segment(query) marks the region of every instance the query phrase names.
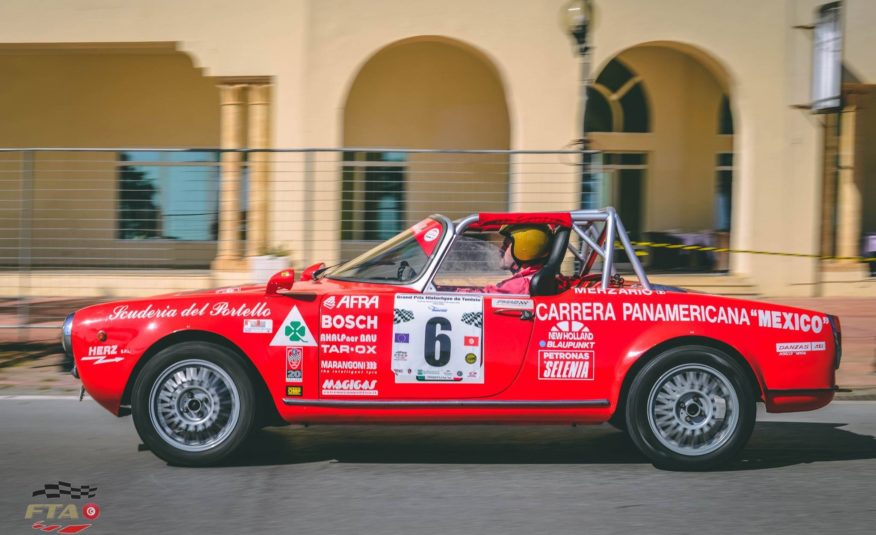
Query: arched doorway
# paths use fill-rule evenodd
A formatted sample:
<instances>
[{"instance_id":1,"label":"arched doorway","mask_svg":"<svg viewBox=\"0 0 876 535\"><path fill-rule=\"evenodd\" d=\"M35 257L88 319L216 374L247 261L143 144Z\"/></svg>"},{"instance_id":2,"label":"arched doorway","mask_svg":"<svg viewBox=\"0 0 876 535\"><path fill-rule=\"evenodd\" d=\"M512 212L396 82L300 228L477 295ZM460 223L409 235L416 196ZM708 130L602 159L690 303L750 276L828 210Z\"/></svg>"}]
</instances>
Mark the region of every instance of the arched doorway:
<instances>
[{"instance_id":1,"label":"arched doorway","mask_svg":"<svg viewBox=\"0 0 876 535\"><path fill-rule=\"evenodd\" d=\"M460 153L412 153L403 149L478 150L510 149L510 124L503 83L496 68L486 56L474 48L458 41L433 36L408 39L391 44L374 54L360 69L350 87L343 113L343 143L345 147L372 147L377 150L353 150L345 152L342 177L341 220L342 256L347 257L375 241L383 240L430 213L440 212L454 218L481 210L505 210L508 202L508 154Z\"/></svg>"},{"instance_id":2,"label":"arched doorway","mask_svg":"<svg viewBox=\"0 0 876 535\"><path fill-rule=\"evenodd\" d=\"M627 49L609 60L599 71L589 92L586 121L595 149L603 151L601 187L588 189L599 193L597 204L615 205L634 239L694 245L727 247L732 226L733 152L733 119L729 77L719 64L701 51L676 43L650 43ZM726 255L657 250L651 254L652 270L683 271L724 271L728 269Z\"/></svg>"}]
</instances>

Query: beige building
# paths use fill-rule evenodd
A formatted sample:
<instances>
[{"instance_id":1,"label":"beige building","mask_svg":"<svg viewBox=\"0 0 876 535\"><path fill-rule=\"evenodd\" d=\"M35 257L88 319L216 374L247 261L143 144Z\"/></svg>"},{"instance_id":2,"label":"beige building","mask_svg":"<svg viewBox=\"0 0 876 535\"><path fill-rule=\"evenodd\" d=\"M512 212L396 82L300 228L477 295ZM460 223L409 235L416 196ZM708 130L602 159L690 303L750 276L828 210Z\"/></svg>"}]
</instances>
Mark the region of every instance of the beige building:
<instances>
[{"instance_id":1,"label":"beige building","mask_svg":"<svg viewBox=\"0 0 876 535\"><path fill-rule=\"evenodd\" d=\"M279 247L299 269L313 261L336 261L433 211L456 216L481 210L573 209L588 205L615 204L636 239L725 246L737 249L849 257L865 255L867 234L876 233L876 153L867 141L876 138L875 2L842 0L842 109L819 115L810 111L814 21L825 0L594 0L587 121L592 148L601 152L595 174L583 182L569 143L580 136L580 60L561 20L563 0L253 0L249 2L180 0L4 0L0 10L0 148L105 148L101 151L0 151L0 295L133 294L248 280L251 258ZM749 254L674 256L659 252L651 255L652 270L667 272L666 281L770 295L876 294L876 282L861 261ZM132 148L217 148L231 149L308 149L289 152L159 153Z\"/></svg>"}]
</instances>

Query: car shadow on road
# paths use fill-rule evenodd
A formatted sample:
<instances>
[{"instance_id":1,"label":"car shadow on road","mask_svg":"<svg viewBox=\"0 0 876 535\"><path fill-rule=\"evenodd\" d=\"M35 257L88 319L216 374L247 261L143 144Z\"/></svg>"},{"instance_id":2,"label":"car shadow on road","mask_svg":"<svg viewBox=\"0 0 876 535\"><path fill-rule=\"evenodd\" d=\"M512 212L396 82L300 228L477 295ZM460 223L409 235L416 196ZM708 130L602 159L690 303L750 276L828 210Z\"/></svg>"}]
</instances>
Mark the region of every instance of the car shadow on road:
<instances>
[{"instance_id":1,"label":"car shadow on road","mask_svg":"<svg viewBox=\"0 0 876 535\"><path fill-rule=\"evenodd\" d=\"M319 462L409 464L613 464L648 463L625 434L606 425L577 427L531 426L318 426L303 428L271 428L258 431L226 465L231 466L274 465ZM843 423L762 422L757 424L751 441L738 460L727 466L724 470L755 470L826 461L839 461L876 458L876 438L845 430Z\"/></svg>"}]
</instances>

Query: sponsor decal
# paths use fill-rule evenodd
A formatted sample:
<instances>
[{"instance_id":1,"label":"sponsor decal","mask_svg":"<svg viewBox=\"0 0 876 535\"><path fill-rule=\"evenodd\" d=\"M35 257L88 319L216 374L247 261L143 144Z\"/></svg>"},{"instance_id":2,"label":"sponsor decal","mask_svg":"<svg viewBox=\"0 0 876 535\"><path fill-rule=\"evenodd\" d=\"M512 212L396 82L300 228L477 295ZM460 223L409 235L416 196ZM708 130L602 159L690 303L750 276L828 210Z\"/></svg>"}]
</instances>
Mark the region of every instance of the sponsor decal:
<instances>
[{"instance_id":1,"label":"sponsor decal","mask_svg":"<svg viewBox=\"0 0 876 535\"><path fill-rule=\"evenodd\" d=\"M367 315L369 316L355 314L343 315L335 315L325 314L321 316L321 327L324 329L345 329L368 330L376 330L378 326L378 315Z\"/></svg>"},{"instance_id":2,"label":"sponsor decal","mask_svg":"<svg viewBox=\"0 0 876 535\"><path fill-rule=\"evenodd\" d=\"M776 349L777 353L782 356L804 355L812 351L826 351L826 343L823 341L816 341L814 342L804 342L782 343L776 343Z\"/></svg>"},{"instance_id":3,"label":"sponsor decal","mask_svg":"<svg viewBox=\"0 0 876 535\"><path fill-rule=\"evenodd\" d=\"M427 382L460 382L478 384L484 383L484 365L482 357L481 339L483 335L483 296L447 295L397 294L394 303L395 312L392 353L394 362L406 362L406 367L395 366L395 384Z\"/></svg>"},{"instance_id":4,"label":"sponsor decal","mask_svg":"<svg viewBox=\"0 0 876 535\"><path fill-rule=\"evenodd\" d=\"M751 326L754 314L741 307L710 305L653 303L635 303L628 302L620 304L620 320L625 321L673 322L700 322L704 323ZM537 304L535 308L537 319L541 321L576 321L580 322L603 321L614 321L618 319L618 313L613 303L588 302ZM819 323L818 330L822 329Z\"/></svg>"},{"instance_id":5,"label":"sponsor decal","mask_svg":"<svg viewBox=\"0 0 876 535\"><path fill-rule=\"evenodd\" d=\"M303 348L299 347L286 347L286 381L292 383L301 383L303 380L303 368L302 364L303 358Z\"/></svg>"},{"instance_id":6,"label":"sponsor decal","mask_svg":"<svg viewBox=\"0 0 876 535\"><path fill-rule=\"evenodd\" d=\"M551 349L579 349L592 350L595 344L593 333L583 323L575 321L561 321L553 325L547 334L547 340L540 341L539 346Z\"/></svg>"},{"instance_id":7,"label":"sponsor decal","mask_svg":"<svg viewBox=\"0 0 876 535\"><path fill-rule=\"evenodd\" d=\"M113 308L112 312L107 317L107 321L137 319L158 319L182 317L230 317L253 318L266 318L271 316L271 311L267 304L263 302L252 305L242 304L233 306L225 301L213 303L192 303L187 307L182 309L172 305L156 306L149 304L144 308L133 308L129 305L119 305Z\"/></svg>"},{"instance_id":8,"label":"sponsor decal","mask_svg":"<svg viewBox=\"0 0 876 535\"><path fill-rule=\"evenodd\" d=\"M267 319L243 319L243 333L252 333L271 334L273 331L273 320Z\"/></svg>"},{"instance_id":9,"label":"sponsor decal","mask_svg":"<svg viewBox=\"0 0 876 535\"><path fill-rule=\"evenodd\" d=\"M135 319L174 318L178 316L180 311L176 308L166 304L164 308L160 308L154 307L151 303L147 307L140 309L131 309L129 305L117 305L107 317L108 321L118 320Z\"/></svg>"},{"instance_id":10,"label":"sponsor decal","mask_svg":"<svg viewBox=\"0 0 876 535\"><path fill-rule=\"evenodd\" d=\"M234 307L227 302L220 302L215 304L210 308L209 315L213 317L251 317L262 318L271 316L271 311L267 304L263 302L250 306L244 304Z\"/></svg>"},{"instance_id":11,"label":"sponsor decal","mask_svg":"<svg viewBox=\"0 0 876 535\"><path fill-rule=\"evenodd\" d=\"M335 308L344 309L377 309L379 304L379 296L375 295L371 296L352 295L334 296L329 297L323 302L323 306L330 310Z\"/></svg>"},{"instance_id":12,"label":"sponsor decal","mask_svg":"<svg viewBox=\"0 0 876 535\"><path fill-rule=\"evenodd\" d=\"M303 386L286 386L286 396L295 397L299 397L303 396Z\"/></svg>"},{"instance_id":13,"label":"sponsor decal","mask_svg":"<svg viewBox=\"0 0 876 535\"><path fill-rule=\"evenodd\" d=\"M88 348L88 355L80 358L81 361L91 361L94 365L118 362L125 359L121 356L117 356L119 353L119 349L117 345L107 345L105 346L92 346Z\"/></svg>"},{"instance_id":14,"label":"sponsor decal","mask_svg":"<svg viewBox=\"0 0 876 535\"><path fill-rule=\"evenodd\" d=\"M89 347L88 352L88 356L110 356L118 354L118 345L107 345L105 346L93 346Z\"/></svg>"},{"instance_id":15,"label":"sponsor decal","mask_svg":"<svg viewBox=\"0 0 876 535\"><path fill-rule=\"evenodd\" d=\"M375 343L377 340L377 334L370 334L352 335L345 333L327 333L323 332L320 336L320 342L352 343Z\"/></svg>"},{"instance_id":16,"label":"sponsor decal","mask_svg":"<svg viewBox=\"0 0 876 535\"><path fill-rule=\"evenodd\" d=\"M322 384L322 395L366 396L375 396L379 394L376 388L377 380L355 380L349 379L343 380L327 379Z\"/></svg>"},{"instance_id":17,"label":"sponsor decal","mask_svg":"<svg viewBox=\"0 0 876 535\"><path fill-rule=\"evenodd\" d=\"M461 382L464 377L454 374L453 370L445 370L439 371L418 369L414 379L419 382Z\"/></svg>"},{"instance_id":18,"label":"sponsor decal","mask_svg":"<svg viewBox=\"0 0 876 535\"><path fill-rule=\"evenodd\" d=\"M323 370L346 371L355 371L376 373L377 367L377 361L355 361L323 360L320 364L320 368Z\"/></svg>"},{"instance_id":19,"label":"sponsor decal","mask_svg":"<svg viewBox=\"0 0 876 535\"><path fill-rule=\"evenodd\" d=\"M441 224L436 221L422 221L410 227L413 232L416 240L426 255L431 256L434 252L436 247L440 243L438 239L441 235Z\"/></svg>"},{"instance_id":20,"label":"sponsor decal","mask_svg":"<svg viewBox=\"0 0 876 535\"><path fill-rule=\"evenodd\" d=\"M416 318L415 317L413 310L394 308L394 324L399 324L409 322Z\"/></svg>"},{"instance_id":21,"label":"sponsor decal","mask_svg":"<svg viewBox=\"0 0 876 535\"><path fill-rule=\"evenodd\" d=\"M377 355L376 346L372 345L350 344L325 344L321 343L319 347L323 354L352 355Z\"/></svg>"},{"instance_id":22,"label":"sponsor decal","mask_svg":"<svg viewBox=\"0 0 876 535\"><path fill-rule=\"evenodd\" d=\"M316 342L313 337L297 306L293 306L280 326L270 344L270 346L288 346L292 344L303 346L317 346Z\"/></svg>"},{"instance_id":23,"label":"sponsor decal","mask_svg":"<svg viewBox=\"0 0 876 535\"><path fill-rule=\"evenodd\" d=\"M425 242L433 242L439 235L441 231L437 228L432 228L425 233L423 238Z\"/></svg>"},{"instance_id":24,"label":"sponsor decal","mask_svg":"<svg viewBox=\"0 0 876 535\"><path fill-rule=\"evenodd\" d=\"M241 287L224 287L216 290L215 294L220 294L235 293L241 291Z\"/></svg>"},{"instance_id":25,"label":"sponsor decal","mask_svg":"<svg viewBox=\"0 0 876 535\"><path fill-rule=\"evenodd\" d=\"M25 520L30 521L32 529L59 534L70 534L81 533L94 525L94 521L100 517L101 510L97 503L90 502L80 505L76 503L62 503L28 503L25 510ZM66 482L59 481L55 483L44 484L43 488L32 492L32 498L71 500L82 500L95 498L98 488L91 485L76 486Z\"/></svg>"},{"instance_id":26,"label":"sponsor decal","mask_svg":"<svg viewBox=\"0 0 876 535\"><path fill-rule=\"evenodd\" d=\"M533 306L533 300L529 299L520 299L494 298L492 301L492 305L494 309L504 309L527 310L532 310Z\"/></svg>"},{"instance_id":27,"label":"sponsor decal","mask_svg":"<svg viewBox=\"0 0 876 535\"><path fill-rule=\"evenodd\" d=\"M665 290L649 290L641 288L612 288L590 287L586 288L576 287L573 292L577 294L604 295L636 295L640 296L661 295L667 294Z\"/></svg>"},{"instance_id":28,"label":"sponsor decal","mask_svg":"<svg viewBox=\"0 0 876 535\"><path fill-rule=\"evenodd\" d=\"M615 320L616 316L612 303L590 302L552 303L550 305L543 303L536 304L535 310L536 318L540 321L578 321L582 322L595 321Z\"/></svg>"},{"instance_id":29,"label":"sponsor decal","mask_svg":"<svg viewBox=\"0 0 876 535\"><path fill-rule=\"evenodd\" d=\"M678 322L700 322L713 324L740 325L751 325L749 315L745 309L732 306L677 304L643 303L622 303L623 321Z\"/></svg>"},{"instance_id":30,"label":"sponsor decal","mask_svg":"<svg viewBox=\"0 0 876 535\"><path fill-rule=\"evenodd\" d=\"M539 380L594 380L594 351L562 351L538 350L538 356Z\"/></svg>"},{"instance_id":31,"label":"sponsor decal","mask_svg":"<svg viewBox=\"0 0 876 535\"><path fill-rule=\"evenodd\" d=\"M801 332L807 333L810 332L817 334L821 332L825 325L829 323L827 317L812 315L806 313L784 312L769 310L751 309L752 317L757 317L757 323L759 327Z\"/></svg>"}]
</instances>

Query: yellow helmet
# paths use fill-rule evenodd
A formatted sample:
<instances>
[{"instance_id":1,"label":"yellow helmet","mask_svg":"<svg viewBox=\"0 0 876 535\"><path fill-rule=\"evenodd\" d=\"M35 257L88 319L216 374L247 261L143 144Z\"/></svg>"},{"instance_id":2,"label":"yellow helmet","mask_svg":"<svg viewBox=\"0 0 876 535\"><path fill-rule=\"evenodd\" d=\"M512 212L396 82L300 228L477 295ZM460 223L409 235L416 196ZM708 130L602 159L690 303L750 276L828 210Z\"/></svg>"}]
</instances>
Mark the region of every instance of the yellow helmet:
<instances>
[{"instance_id":1,"label":"yellow helmet","mask_svg":"<svg viewBox=\"0 0 876 535\"><path fill-rule=\"evenodd\" d=\"M552 233L549 227L545 225L520 224L522 225L503 225L498 232L510 241L511 252L514 259L519 263L531 262L547 257L552 239Z\"/></svg>"}]
</instances>

